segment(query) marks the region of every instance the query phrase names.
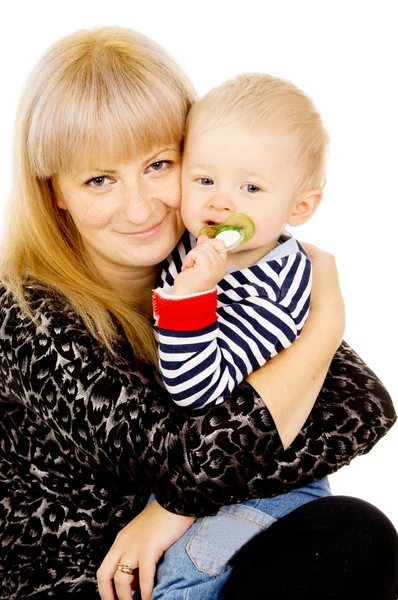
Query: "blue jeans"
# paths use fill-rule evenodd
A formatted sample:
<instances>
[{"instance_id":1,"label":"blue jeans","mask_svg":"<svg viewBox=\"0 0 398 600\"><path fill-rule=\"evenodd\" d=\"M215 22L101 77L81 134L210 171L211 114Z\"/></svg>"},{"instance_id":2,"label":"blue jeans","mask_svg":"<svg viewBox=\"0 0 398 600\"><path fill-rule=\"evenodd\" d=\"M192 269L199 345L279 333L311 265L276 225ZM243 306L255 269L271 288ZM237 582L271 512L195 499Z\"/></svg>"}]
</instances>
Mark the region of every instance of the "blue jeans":
<instances>
[{"instance_id":1,"label":"blue jeans","mask_svg":"<svg viewBox=\"0 0 398 600\"><path fill-rule=\"evenodd\" d=\"M298 507L318 498L331 495L328 479L325 478L306 486L272 498L250 500L237 504L221 507L215 516L199 518L180 539L167 550L158 565L157 578L152 600L218 600L230 573L230 567L226 564L236 551L252 537Z\"/></svg>"}]
</instances>

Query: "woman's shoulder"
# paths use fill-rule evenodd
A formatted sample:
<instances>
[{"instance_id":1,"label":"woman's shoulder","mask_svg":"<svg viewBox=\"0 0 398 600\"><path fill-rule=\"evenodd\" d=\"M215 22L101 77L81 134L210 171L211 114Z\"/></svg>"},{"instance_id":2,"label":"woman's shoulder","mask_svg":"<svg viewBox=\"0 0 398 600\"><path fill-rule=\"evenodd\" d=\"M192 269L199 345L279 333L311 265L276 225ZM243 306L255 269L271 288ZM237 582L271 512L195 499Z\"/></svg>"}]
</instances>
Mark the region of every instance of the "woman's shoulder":
<instances>
[{"instance_id":1,"label":"woman's shoulder","mask_svg":"<svg viewBox=\"0 0 398 600\"><path fill-rule=\"evenodd\" d=\"M0 285L0 345L3 352L19 363L23 363L26 357L32 357L36 360L42 358L46 361L50 359L59 366L68 364L85 365L93 377L94 372L106 373L107 377L116 380L123 380L126 385L131 385L132 380L136 381L135 375L146 381L147 369L143 364L138 367L131 347L123 331L119 329L118 355L114 356L91 334L83 320L67 299L57 292L34 285L28 285L23 289L31 314L29 315L11 291L5 285ZM151 374L147 380L153 379L152 369Z\"/></svg>"},{"instance_id":2,"label":"woman's shoulder","mask_svg":"<svg viewBox=\"0 0 398 600\"><path fill-rule=\"evenodd\" d=\"M51 290L46 289L42 287L28 284L23 287L22 294L26 305L18 298L16 294L3 283L0 284L0 310L4 317L7 313L11 318L16 318L25 324L30 321L38 322L46 320L50 323L54 324L59 321L62 326L70 323L74 323L79 320L78 316L73 310L67 300ZM28 314L28 307L32 317Z\"/></svg>"},{"instance_id":3,"label":"woman's shoulder","mask_svg":"<svg viewBox=\"0 0 398 600\"><path fill-rule=\"evenodd\" d=\"M102 354L100 345L89 333L83 321L70 304L67 299L54 291L32 284L26 285L23 289L24 298L27 306L23 306L21 302L9 288L2 283L0 287L0 324L2 341L8 339L14 349L20 348L23 344L31 343L37 348L44 346L51 341L52 346L65 346L65 342L74 344L82 354L93 353Z\"/></svg>"}]
</instances>

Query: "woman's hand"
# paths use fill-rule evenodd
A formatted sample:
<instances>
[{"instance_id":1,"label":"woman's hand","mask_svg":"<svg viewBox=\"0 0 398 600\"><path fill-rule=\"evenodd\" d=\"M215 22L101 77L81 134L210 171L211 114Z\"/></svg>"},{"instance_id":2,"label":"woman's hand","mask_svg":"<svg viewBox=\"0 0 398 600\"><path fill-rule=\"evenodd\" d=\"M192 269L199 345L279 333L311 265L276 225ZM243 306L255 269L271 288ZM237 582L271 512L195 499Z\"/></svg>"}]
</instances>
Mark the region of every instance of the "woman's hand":
<instances>
[{"instance_id":1,"label":"woman's hand","mask_svg":"<svg viewBox=\"0 0 398 600\"><path fill-rule=\"evenodd\" d=\"M302 427L311 411L325 379L329 365L340 343L344 332L345 322L344 302L341 293L335 261L333 255L305 242L304 247L312 260L312 289L309 316L300 336L294 343L269 361L262 367L248 376L247 380L256 390L267 406L273 418L283 445L286 449L293 441Z\"/></svg>"},{"instance_id":2,"label":"woman's hand","mask_svg":"<svg viewBox=\"0 0 398 600\"><path fill-rule=\"evenodd\" d=\"M132 600L132 590L137 589L139 584L142 600L151 600L157 563L165 551L187 531L196 518L177 515L166 510L154 500L142 512L120 531L97 573L99 592L102 600L114 600L116 592L118 600ZM132 570L139 569L131 575L118 571L118 564L131 565Z\"/></svg>"},{"instance_id":3,"label":"woman's hand","mask_svg":"<svg viewBox=\"0 0 398 600\"><path fill-rule=\"evenodd\" d=\"M320 310L324 314L330 317L330 323L336 333L338 346L344 333L345 323L345 307L340 287L336 263L335 259L333 255L311 244L305 243L301 243L312 261L312 284L310 314L311 319L311 311Z\"/></svg>"}]
</instances>

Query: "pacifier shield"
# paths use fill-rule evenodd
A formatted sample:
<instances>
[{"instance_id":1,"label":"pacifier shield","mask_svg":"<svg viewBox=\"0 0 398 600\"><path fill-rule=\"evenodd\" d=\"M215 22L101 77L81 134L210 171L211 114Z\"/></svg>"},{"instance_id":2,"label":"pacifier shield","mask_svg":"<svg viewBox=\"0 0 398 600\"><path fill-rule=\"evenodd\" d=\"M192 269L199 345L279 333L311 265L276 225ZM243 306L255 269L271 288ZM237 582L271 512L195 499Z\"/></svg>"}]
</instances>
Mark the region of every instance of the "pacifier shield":
<instances>
[{"instance_id":1,"label":"pacifier shield","mask_svg":"<svg viewBox=\"0 0 398 600\"><path fill-rule=\"evenodd\" d=\"M254 233L255 228L252 220L248 216L241 213L236 213L229 216L223 223L214 225L208 225L204 227L199 231L199 235L206 235L210 238L215 238L222 239L226 246L226 250L230 250L241 244L245 243L251 239Z\"/></svg>"}]
</instances>

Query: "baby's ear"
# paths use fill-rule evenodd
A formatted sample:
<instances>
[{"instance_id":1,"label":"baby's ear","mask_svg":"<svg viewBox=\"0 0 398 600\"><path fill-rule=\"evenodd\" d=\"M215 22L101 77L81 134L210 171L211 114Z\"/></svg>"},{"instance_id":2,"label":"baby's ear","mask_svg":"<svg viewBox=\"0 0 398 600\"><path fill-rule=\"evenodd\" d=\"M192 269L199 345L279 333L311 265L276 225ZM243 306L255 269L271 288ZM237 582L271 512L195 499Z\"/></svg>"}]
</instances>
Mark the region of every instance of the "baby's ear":
<instances>
[{"instance_id":1,"label":"baby's ear","mask_svg":"<svg viewBox=\"0 0 398 600\"><path fill-rule=\"evenodd\" d=\"M323 195L321 190L310 190L299 194L296 198L288 220L288 224L294 227L304 223L310 219L317 209L321 201Z\"/></svg>"}]
</instances>

